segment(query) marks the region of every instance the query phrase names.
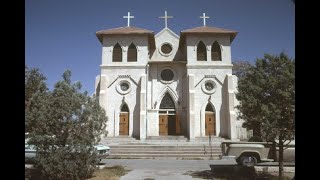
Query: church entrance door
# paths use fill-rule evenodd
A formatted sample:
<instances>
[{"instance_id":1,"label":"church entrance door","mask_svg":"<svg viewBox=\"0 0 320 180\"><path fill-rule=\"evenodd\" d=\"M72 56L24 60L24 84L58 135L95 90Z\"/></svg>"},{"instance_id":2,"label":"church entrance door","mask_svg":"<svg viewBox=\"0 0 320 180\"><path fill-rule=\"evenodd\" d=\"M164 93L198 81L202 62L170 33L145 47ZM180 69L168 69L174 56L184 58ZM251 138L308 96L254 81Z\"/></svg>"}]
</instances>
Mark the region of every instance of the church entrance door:
<instances>
[{"instance_id":1,"label":"church entrance door","mask_svg":"<svg viewBox=\"0 0 320 180\"><path fill-rule=\"evenodd\" d=\"M169 94L170 93L166 93L161 102L159 110L159 135L162 136L173 135L177 135L181 133L180 121L176 113L174 102L172 98Z\"/></svg>"},{"instance_id":2,"label":"church entrance door","mask_svg":"<svg viewBox=\"0 0 320 180\"><path fill-rule=\"evenodd\" d=\"M127 112L122 112L120 113L119 128L119 135L129 135L129 113Z\"/></svg>"},{"instance_id":3,"label":"church entrance door","mask_svg":"<svg viewBox=\"0 0 320 180\"><path fill-rule=\"evenodd\" d=\"M159 118L159 135L162 136L173 135L177 135L180 127L177 126L177 120L176 115L171 115L165 114L167 115L161 115L160 113Z\"/></svg>"},{"instance_id":4,"label":"church entrance door","mask_svg":"<svg viewBox=\"0 0 320 180\"><path fill-rule=\"evenodd\" d=\"M164 136L168 135L168 115L159 115L159 134L160 136Z\"/></svg>"},{"instance_id":5,"label":"church entrance door","mask_svg":"<svg viewBox=\"0 0 320 180\"><path fill-rule=\"evenodd\" d=\"M216 135L215 128L215 117L214 112L206 112L205 115L205 134L206 136L211 135Z\"/></svg>"}]
</instances>

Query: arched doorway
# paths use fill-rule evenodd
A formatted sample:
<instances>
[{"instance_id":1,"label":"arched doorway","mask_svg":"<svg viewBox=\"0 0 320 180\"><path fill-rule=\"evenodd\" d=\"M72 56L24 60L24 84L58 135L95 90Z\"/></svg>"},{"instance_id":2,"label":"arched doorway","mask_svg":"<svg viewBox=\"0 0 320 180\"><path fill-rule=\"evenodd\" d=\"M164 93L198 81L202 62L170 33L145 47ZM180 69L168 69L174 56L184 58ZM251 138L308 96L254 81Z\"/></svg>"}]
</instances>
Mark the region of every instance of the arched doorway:
<instances>
[{"instance_id":1,"label":"arched doorway","mask_svg":"<svg viewBox=\"0 0 320 180\"><path fill-rule=\"evenodd\" d=\"M205 134L206 136L211 135L216 135L216 124L215 115L215 111L211 104L209 103L208 103L205 110Z\"/></svg>"},{"instance_id":2,"label":"arched doorway","mask_svg":"<svg viewBox=\"0 0 320 180\"><path fill-rule=\"evenodd\" d=\"M121 108L121 110L119 120L119 135L129 135L129 109L127 105L128 104L124 104Z\"/></svg>"},{"instance_id":3,"label":"arched doorway","mask_svg":"<svg viewBox=\"0 0 320 180\"><path fill-rule=\"evenodd\" d=\"M166 93L161 102L159 109L159 134L160 136L175 135L179 135L181 130L180 123L179 119L176 113L176 110L174 102L172 98L169 93Z\"/></svg>"}]
</instances>

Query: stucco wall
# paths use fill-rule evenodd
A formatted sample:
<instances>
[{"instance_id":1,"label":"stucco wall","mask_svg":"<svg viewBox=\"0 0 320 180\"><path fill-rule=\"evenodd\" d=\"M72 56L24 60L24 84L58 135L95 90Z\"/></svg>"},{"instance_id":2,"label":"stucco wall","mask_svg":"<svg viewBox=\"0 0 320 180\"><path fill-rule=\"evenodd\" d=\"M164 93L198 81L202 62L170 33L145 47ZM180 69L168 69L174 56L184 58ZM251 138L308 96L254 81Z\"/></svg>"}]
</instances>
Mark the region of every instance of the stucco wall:
<instances>
[{"instance_id":1,"label":"stucco wall","mask_svg":"<svg viewBox=\"0 0 320 180\"><path fill-rule=\"evenodd\" d=\"M200 41L204 43L207 48L207 61L203 61L200 63L217 64L230 64L231 62L231 56L230 39L228 36L224 35L197 35L198 36L192 35L190 35L186 37L187 51L187 56L188 64L196 64L200 61L197 61L197 46ZM221 51L221 55L222 61L212 61L211 58L211 50L212 44L216 41L219 43Z\"/></svg>"},{"instance_id":2,"label":"stucco wall","mask_svg":"<svg viewBox=\"0 0 320 180\"><path fill-rule=\"evenodd\" d=\"M146 35L131 35L123 36L115 35L113 36L105 37L103 38L102 59L102 65L122 65L124 61L128 64L125 65L135 65L137 64L144 65L148 62L149 58L148 51L148 40ZM134 43L137 49L137 62L127 62L127 50L131 43ZM113 48L118 42L122 49L122 58L123 62L112 62L112 58Z\"/></svg>"}]
</instances>

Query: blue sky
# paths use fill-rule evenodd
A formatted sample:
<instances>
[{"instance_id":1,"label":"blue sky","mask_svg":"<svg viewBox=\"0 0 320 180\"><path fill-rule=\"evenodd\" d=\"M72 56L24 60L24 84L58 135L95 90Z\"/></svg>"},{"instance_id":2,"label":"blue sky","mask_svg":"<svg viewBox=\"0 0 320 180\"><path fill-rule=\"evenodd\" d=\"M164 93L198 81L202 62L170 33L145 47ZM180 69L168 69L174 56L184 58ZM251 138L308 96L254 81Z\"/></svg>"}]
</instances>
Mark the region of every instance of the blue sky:
<instances>
[{"instance_id":1,"label":"blue sky","mask_svg":"<svg viewBox=\"0 0 320 180\"><path fill-rule=\"evenodd\" d=\"M242 60L253 61L257 58L263 57L264 53L277 54L283 51L291 57L295 59L295 4L290 0L89 0L25 0L25 62L28 67L38 67L47 78L48 87L52 90L54 83L60 80L65 69L72 70L72 81L81 81L83 89L92 94L94 90L95 77L100 73L102 47L95 34L96 31L126 26L128 21L122 18L130 11L135 18L131 20L131 25L153 31L157 33L164 28L164 20L157 17L163 16L166 9L169 15L174 17L168 20L168 27L179 35L181 30L202 26L204 22L199 18L204 11L210 18L206 20L207 26L219 27L238 31L238 35L232 43L231 49L233 61Z\"/></svg>"}]
</instances>

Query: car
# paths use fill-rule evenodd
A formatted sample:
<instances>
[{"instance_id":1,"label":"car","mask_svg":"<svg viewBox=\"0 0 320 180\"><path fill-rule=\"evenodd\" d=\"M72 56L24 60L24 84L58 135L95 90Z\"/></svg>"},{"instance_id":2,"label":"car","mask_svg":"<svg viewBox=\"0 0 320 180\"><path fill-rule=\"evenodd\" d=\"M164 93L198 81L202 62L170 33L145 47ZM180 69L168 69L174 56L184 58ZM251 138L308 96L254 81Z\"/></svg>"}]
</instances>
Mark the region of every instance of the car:
<instances>
[{"instance_id":1,"label":"car","mask_svg":"<svg viewBox=\"0 0 320 180\"><path fill-rule=\"evenodd\" d=\"M31 145L26 142L25 143L25 162L32 162L36 155L36 150L34 145Z\"/></svg>"},{"instance_id":2,"label":"car","mask_svg":"<svg viewBox=\"0 0 320 180\"><path fill-rule=\"evenodd\" d=\"M28 144L28 140L25 140L25 162L32 162L33 160L36 156L36 149L34 145ZM94 146L97 152L97 157L99 161L99 162L103 159L107 158L110 154L110 147L105 145L103 145L99 144L101 145L96 145Z\"/></svg>"},{"instance_id":3,"label":"car","mask_svg":"<svg viewBox=\"0 0 320 180\"><path fill-rule=\"evenodd\" d=\"M98 153L98 156L97 154L99 161L99 162L103 159L104 159L108 156L110 155L110 147L105 145L96 145L94 146Z\"/></svg>"},{"instance_id":4,"label":"car","mask_svg":"<svg viewBox=\"0 0 320 180\"><path fill-rule=\"evenodd\" d=\"M272 143L266 142L222 142L221 147L222 145L222 155L219 159L235 159L238 164L240 165L249 166L254 166L258 164L256 163L278 161L279 153L280 152L276 151L275 157L273 154L275 153L272 150ZM295 162L295 142L294 140L289 142L291 143L284 149L283 158L283 162ZM277 150L280 148L276 147Z\"/></svg>"}]
</instances>

